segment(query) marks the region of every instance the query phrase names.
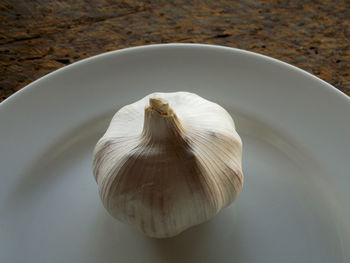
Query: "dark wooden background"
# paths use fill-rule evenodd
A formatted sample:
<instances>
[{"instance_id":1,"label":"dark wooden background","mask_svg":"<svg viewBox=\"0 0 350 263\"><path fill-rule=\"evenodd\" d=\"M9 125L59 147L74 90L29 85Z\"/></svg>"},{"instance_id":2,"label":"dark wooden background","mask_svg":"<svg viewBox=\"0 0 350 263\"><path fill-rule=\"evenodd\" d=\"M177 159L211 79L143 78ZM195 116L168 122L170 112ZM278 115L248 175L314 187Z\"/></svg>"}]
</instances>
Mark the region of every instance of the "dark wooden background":
<instances>
[{"instance_id":1,"label":"dark wooden background","mask_svg":"<svg viewBox=\"0 0 350 263\"><path fill-rule=\"evenodd\" d=\"M350 0L337 1L325 0L321 1L253 0L230 1L226 0L198 1L181 0L169 1L157 1L67 0L63 1L39 0L18 0L8 1L0 0L0 102L34 80L54 70L81 59L107 51L144 44L178 42L190 42L216 44L244 49L268 55L301 68L323 79L350 96Z\"/></svg>"}]
</instances>

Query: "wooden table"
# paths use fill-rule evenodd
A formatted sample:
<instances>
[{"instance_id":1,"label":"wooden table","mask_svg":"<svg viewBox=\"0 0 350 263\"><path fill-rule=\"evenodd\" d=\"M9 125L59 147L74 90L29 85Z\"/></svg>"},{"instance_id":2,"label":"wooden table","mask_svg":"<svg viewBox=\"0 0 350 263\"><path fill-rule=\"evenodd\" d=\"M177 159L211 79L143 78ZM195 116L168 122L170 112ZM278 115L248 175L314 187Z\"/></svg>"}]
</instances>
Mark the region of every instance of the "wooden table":
<instances>
[{"instance_id":1,"label":"wooden table","mask_svg":"<svg viewBox=\"0 0 350 263\"><path fill-rule=\"evenodd\" d=\"M12 1L0 0L0 102L34 80L52 71L78 60L108 51L133 46L156 43L183 42L216 44L244 49L268 55L301 68L323 79L350 96L350 2L345 0L341 1L328 0L320 1L290 1L286 0L232 1L227 0L197 1L176 0L172 1L153 1L71 0L61 1L39 0L20 0Z\"/></svg>"}]
</instances>

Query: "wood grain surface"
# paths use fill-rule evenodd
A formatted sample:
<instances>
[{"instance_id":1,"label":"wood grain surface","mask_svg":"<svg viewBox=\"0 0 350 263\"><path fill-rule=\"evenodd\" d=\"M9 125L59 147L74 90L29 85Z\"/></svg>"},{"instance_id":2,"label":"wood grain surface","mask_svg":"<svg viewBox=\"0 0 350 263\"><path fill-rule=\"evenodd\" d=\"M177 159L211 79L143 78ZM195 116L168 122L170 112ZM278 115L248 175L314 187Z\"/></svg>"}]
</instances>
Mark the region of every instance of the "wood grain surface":
<instances>
[{"instance_id":1,"label":"wood grain surface","mask_svg":"<svg viewBox=\"0 0 350 263\"><path fill-rule=\"evenodd\" d=\"M191 1L187 0L157 1L67 0L63 1L39 0L22 0L8 1L0 0L0 102L34 80L54 70L81 59L104 52L127 47L156 43L180 42L217 44L249 50L271 56L301 68L321 78L350 96L350 1L333 1L329 0L319 1L259 0L223 1Z\"/></svg>"}]
</instances>

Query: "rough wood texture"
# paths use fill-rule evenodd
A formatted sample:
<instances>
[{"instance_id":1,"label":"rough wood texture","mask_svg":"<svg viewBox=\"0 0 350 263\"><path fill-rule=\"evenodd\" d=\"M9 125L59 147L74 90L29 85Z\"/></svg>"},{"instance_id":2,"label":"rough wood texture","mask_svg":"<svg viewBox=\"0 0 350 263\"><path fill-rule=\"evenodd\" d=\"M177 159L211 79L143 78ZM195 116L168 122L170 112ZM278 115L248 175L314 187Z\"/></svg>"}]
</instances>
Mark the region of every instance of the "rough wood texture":
<instances>
[{"instance_id":1,"label":"rough wood texture","mask_svg":"<svg viewBox=\"0 0 350 263\"><path fill-rule=\"evenodd\" d=\"M155 43L180 42L192 42L216 44L240 48L268 55L299 67L323 79L350 96L350 1L319 1L291 1L287 0L229 1L190 1L186 0L166 1L152 1L72 0L60 1L40 0L32 1L24 0L8 1L0 0L0 101L12 94L34 80L54 70L78 60L107 51L133 46Z\"/></svg>"}]
</instances>

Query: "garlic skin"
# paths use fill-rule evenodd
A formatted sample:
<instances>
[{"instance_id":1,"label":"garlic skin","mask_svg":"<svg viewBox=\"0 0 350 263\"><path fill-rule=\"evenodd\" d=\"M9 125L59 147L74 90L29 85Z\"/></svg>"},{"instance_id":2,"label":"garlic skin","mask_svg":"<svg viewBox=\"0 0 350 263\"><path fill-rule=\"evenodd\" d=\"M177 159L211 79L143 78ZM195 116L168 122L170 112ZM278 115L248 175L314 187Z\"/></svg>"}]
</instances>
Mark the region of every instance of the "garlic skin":
<instances>
[{"instance_id":1,"label":"garlic skin","mask_svg":"<svg viewBox=\"0 0 350 263\"><path fill-rule=\"evenodd\" d=\"M134 226L150 237L163 238L175 236L189 227L205 222L214 216L224 207L232 203L241 191L243 183L243 176L241 164L242 156L242 142L235 128L235 124L228 112L219 105L204 99L195 94L186 92L174 93L153 93L134 103L121 108L114 116L106 132L98 142L94 150L93 173L98 186L101 199L104 206L111 215L121 221Z\"/></svg>"}]
</instances>

